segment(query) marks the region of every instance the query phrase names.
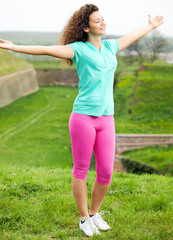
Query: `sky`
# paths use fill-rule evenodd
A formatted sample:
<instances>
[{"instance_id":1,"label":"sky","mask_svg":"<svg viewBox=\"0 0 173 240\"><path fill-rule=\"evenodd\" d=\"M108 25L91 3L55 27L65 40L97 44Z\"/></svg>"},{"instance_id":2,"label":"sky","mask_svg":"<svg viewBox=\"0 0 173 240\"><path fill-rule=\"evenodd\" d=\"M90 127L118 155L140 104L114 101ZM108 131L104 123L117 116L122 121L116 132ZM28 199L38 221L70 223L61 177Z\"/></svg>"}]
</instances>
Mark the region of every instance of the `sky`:
<instances>
[{"instance_id":1,"label":"sky","mask_svg":"<svg viewBox=\"0 0 173 240\"><path fill-rule=\"evenodd\" d=\"M83 5L90 3L97 5L106 22L107 28L107 34L124 35L128 34L143 27L148 24L148 13L153 18L159 15L164 17L164 23L156 29L163 35L173 37L173 13L172 15L173 4L172 0L118 0L120 1L112 0L48 0L0 0L0 7L1 11L0 18L0 31L37 31L60 32L64 27L73 13Z\"/></svg>"}]
</instances>

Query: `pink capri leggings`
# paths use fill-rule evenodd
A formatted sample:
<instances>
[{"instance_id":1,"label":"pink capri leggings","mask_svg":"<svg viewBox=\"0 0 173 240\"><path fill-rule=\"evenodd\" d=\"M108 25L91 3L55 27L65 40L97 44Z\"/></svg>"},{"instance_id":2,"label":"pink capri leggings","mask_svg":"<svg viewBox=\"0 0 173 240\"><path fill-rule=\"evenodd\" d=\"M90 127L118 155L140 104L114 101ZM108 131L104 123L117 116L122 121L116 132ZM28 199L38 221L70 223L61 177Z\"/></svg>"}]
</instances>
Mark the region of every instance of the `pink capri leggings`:
<instances>
[{"instance_id":1,"label":"pink capri leggings","mask_svg":"<svg viewBox=\"0 0 173 240\"><path fill-rule=\"evenodd\" d=\"M114 118L112 114L107 116L103 115L99 117L87 115L76 113L72 111L69 121L69 130L70 134L72 151L73 161L73 170L72 174L76 177L80 179L85 180L90 166L90 162L93 150L94 152L96 163L96 168L97 176L96 181L101 184L108 185L111 183L113 168L115 152L115 127Z\"/></svg>"}]
</instances>

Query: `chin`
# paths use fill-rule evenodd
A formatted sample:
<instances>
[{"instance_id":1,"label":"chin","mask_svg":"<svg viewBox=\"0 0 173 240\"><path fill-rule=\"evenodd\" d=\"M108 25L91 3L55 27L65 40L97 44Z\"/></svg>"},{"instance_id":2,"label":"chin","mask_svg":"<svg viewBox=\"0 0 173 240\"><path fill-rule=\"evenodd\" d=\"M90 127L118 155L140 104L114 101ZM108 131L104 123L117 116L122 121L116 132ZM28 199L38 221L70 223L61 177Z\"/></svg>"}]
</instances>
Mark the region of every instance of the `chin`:
<instances>
[{"instance_id":1,"label":"chin","mask_svg":"<svg viewBox=\"0 0 173 240\"><path fill-rule=\"evenodd\" d=\"M101 35L105 35L106 33L106 31L102 31Z\"/></svg>"},{"instance_id":2,"label":"chin","mask_svg":"<svg viewBox=\"0 0 173 240\"><path fill-rule=\"evenodd\" d=\"M105 30L101 30L102 33L106 33L106 28Z\"/></svg>"}]
</instances>

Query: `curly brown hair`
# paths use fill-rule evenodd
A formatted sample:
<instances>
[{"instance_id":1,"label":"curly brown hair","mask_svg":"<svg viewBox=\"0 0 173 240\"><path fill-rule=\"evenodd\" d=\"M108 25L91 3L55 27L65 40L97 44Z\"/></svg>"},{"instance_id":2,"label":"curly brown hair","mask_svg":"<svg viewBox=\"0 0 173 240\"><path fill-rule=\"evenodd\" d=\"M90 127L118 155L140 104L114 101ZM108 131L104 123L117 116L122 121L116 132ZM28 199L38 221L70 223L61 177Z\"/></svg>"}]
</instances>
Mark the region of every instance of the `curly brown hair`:
<instances>
[{"instance_id":1,"label":"curly brown hair","mask_svg":"<svg viewBox=\"0 0 173 240\"><path fill-rule=\"evenodd\" d=\"M78 41L86 42L88 38L88 34L83 29L89 27L89 16L94 12L99 10L99 9L96 5L92 4L86 4L79 9L80 10L75 11L73 15L69 19L67 24L62 31L60 41L59 39L58 44L64 45ZM68 64L71 65L73 65L73 61L70 59L64 59L63 61Z\"/></svg>"}]
</instances>

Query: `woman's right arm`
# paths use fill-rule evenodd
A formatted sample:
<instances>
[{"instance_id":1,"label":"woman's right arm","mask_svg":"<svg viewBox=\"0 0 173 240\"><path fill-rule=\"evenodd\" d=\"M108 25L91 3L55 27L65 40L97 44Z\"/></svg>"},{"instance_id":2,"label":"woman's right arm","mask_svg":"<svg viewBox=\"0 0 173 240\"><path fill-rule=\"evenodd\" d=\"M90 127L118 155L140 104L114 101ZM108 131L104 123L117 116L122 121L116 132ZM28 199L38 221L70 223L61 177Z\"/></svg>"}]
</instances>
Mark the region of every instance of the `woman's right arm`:
<instances>
[{"instance_id":1,"label":"woman's right arm","mask_svg":"<svg viewBox=\"0 0 173 240\"><path fill-rule=\"evenodd\" d=\"M70 46L66 45L60 45L44 46L40 46L36 45L34 46L16 45L11 42L6 40L0 39L0 48L7 49L5 50L10 50L27 54L36 55L47 55L59 58L66 59L70 59L74 57L74 53L72 48Z\"/></svg>"}]
</instances>

